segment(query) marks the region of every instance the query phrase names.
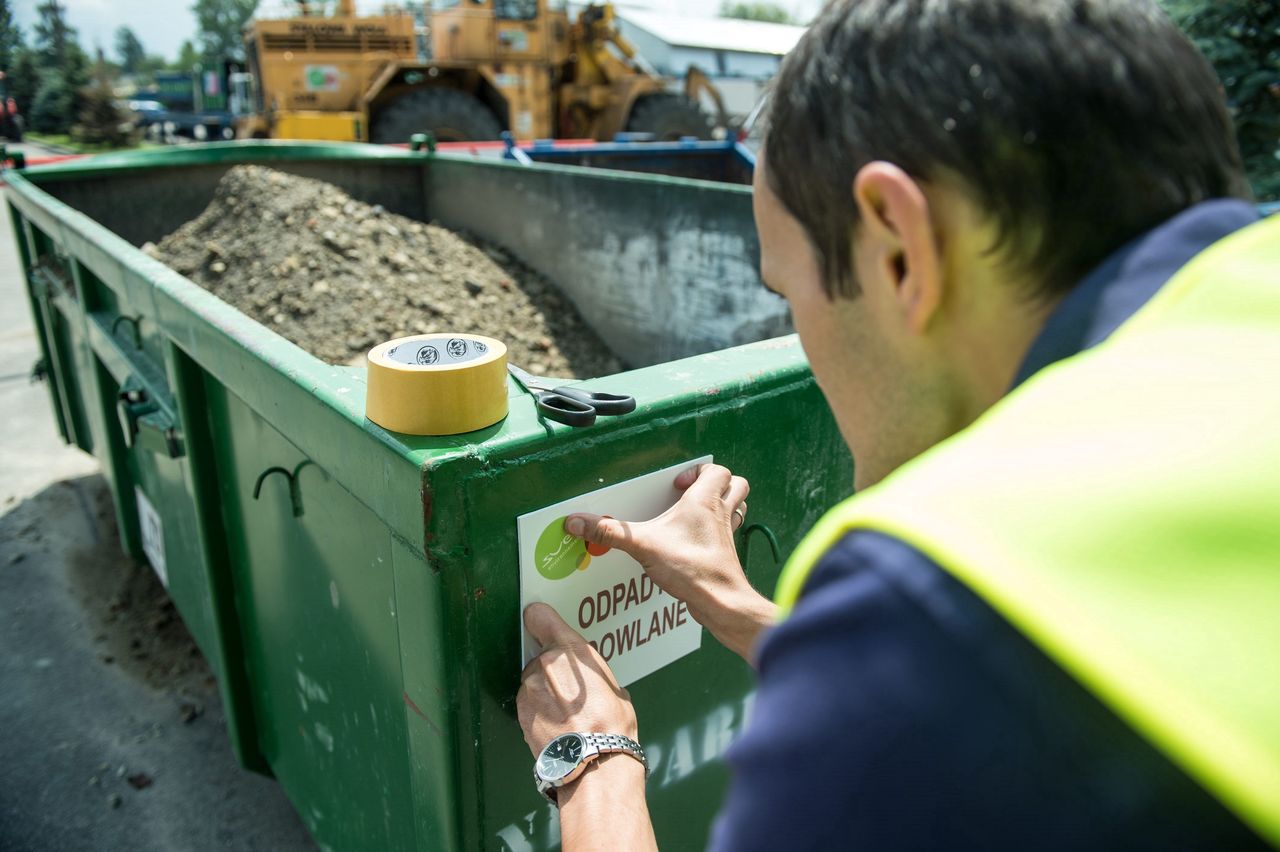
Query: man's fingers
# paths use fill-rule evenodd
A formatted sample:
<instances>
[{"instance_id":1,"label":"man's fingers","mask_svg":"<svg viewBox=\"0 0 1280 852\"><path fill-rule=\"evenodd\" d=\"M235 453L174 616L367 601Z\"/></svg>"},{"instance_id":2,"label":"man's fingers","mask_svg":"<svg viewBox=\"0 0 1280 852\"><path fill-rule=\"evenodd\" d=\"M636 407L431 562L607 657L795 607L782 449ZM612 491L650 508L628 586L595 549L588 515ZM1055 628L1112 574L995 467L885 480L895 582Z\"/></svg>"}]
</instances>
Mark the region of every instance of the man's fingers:
<instances>
[{"instance_id":1,"label":"man's fingers","mask_svg":"<svg viewBox=\"0 0 1280 852\"><path fill-rule=\"evenodd\" d=\"M743 504L751 490L748 482L744 477L734 476L730 481L729 485L722 498L725 505L731 510Z\"/></svg>"},{"instance_id":2,"label":"man's fingers","mask_svg":"<svg viewBox=\"0 0 1280 852\"><path fill-rule=\"evenodd\" d=\"M527 607L524 614L525 626L544 651L554 647L564 648L582 644L585 640L565 622L551 606L541 603L535 603Z\"/></svg>"},{"instance_id":3,"label":"man's fingers","mask_svg":"<svg viewBox=\"0 0 1280 852\"><path fill-rule=\"evenodd\" d=\"M686 496L719 497L723 494L732 479L732 475L728 468L714 464L704 464L699 467L697 479L686 491Z\"/></svg>"},{"instance_id":4,"label":"man's fingers","mask_svg":"<svg viewBox=\"0 0 1280 852\"><path fill-rule=\"evenodd\" d=\"M625 521L620 521L610 517L581 513L567 516L564 526L567 533L582 538L588 542L607 548L616 548L638 559L641 546L636 537L633 525Z\"/></svg>"},{"instance_id":5,"label":"man's fingers","mask_svg":"<svg viewBox=\"0 0 1280 852\"><path fill-rule=\"evenodd\" d=\"M541 668L540 659L541 661L541 652L529 660L522 670L520 677L520 681L522 685L526 684L532 676L539 675Z\"/></svg>"},{"instance_id":6,"label":"man's fingers","mask_svg":"<svg viewBox=\"0 0 1280 852\"><path fill-rule=\"evenodd\" d=\"M702 466L698 465L683 470L677 477L674 483L674 487L682 491L690 487L697 479Z\"/></svg>"}]
</instances>

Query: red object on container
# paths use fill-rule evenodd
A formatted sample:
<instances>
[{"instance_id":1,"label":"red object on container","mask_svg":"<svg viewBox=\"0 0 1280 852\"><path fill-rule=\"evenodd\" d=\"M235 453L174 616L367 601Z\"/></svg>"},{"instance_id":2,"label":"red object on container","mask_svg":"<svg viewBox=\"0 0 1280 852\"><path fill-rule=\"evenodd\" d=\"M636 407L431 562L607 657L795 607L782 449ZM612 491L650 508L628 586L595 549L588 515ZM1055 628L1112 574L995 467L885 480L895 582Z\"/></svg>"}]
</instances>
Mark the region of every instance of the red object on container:
<instances>
[{"instance_id":1,"label":"red object on container","mask_svg":"<svg viewBox=\"0 0 1280 852\"><path fill-rule=\"evenodd\" d=\"M586 549L588 554L594 557L602 556L610 551L610 547L587 542L586 545ZM604 518L614 519L610 516L601 516Z\"/></svg>"}]
</instances>

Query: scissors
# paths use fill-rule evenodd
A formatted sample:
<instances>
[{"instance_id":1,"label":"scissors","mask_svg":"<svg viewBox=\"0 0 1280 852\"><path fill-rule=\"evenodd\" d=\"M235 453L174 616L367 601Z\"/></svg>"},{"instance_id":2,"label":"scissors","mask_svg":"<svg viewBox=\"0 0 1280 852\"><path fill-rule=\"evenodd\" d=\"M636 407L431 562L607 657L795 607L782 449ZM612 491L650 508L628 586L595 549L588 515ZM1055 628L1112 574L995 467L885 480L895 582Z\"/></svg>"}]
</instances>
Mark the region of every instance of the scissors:
<instances>
[{"instance_id":1,"label":"scissors","mask_svg":"<svg viewBox=\"0 0 1280 852\"><path fill-rule=\"evenodd\" d=\"M597 415L614 416L626 414L636 410L636 400L633 396L588 391L558 384L567 380L537 377L512 364L508 364L509 372L522 387L534 396L538 412L550 419L575 427L584 427L594 425Z\"/></svg>"}]
</instances>

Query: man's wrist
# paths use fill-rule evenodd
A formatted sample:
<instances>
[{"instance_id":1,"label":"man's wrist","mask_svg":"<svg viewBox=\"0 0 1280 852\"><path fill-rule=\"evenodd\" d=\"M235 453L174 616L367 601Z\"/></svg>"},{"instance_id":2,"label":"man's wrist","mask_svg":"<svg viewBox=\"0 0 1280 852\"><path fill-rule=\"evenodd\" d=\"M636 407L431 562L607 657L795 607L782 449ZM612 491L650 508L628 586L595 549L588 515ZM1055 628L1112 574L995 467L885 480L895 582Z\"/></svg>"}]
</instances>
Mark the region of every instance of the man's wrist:
<instances>
[{"instance_id":1,"label":"man's wrist","mask_svg":"<svg viewBox=\"0 0 1280 852\"><path fill-rule=\"evenodd\" d=\"M646 776L644 764L626 752L602 753L587 765L581 775L568 783L556 789L557 804L562 811L576 796L579 800L600 794L619 797L638 792L643 799Z\"/></svg>"},{"instance_id":2,"label":"man's wrist","mask_svg":"<svg viewBox=\"0 0 1280 852\"><path fill-rule=\"evenodd\" d=\"M563 788L558 801L562 848L566 852L612 852L619 849L634 850L657 850L645 799L645 771L639 761L624 753L610 753L597 758L582 775Z\"/></svg>"},{"instance_id":3,"label":"man's wrist","mask_svg":"<svg viewBox=\"0 0 1280 852\"><path fill-rule=\"evenodd\" d=\"M696 608L691 606L691 612L697 621L709 630L725 646L736 653L749 663L754 665L753 651L760 635L777 621L777 606L745 582L741 586L729 589L710 590Z\"/></svg>"}]
</instances>

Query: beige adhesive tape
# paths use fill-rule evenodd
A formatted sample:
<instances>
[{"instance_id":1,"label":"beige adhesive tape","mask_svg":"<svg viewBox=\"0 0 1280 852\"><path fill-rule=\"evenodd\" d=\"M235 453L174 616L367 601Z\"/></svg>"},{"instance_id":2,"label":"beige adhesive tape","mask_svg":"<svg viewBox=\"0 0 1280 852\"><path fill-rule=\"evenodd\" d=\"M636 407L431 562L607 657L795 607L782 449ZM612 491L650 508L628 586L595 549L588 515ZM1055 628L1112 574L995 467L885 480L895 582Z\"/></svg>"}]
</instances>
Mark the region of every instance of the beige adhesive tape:
<instances>
[{"instance_id":1,"label":"beige adhesive tape","mask_svg":"<svg viewBox=\"0 0 1280 852\"><path fill-rule=\"evenodd\" d=\"M466 433L492 425L505 417L508 411L507 370L507 348L497 339L476 335L443 333L404 337L379 344L369 352L366 415L373 422L389 430L416 435L448 435Z\"/></svg>"}]
</instances>

